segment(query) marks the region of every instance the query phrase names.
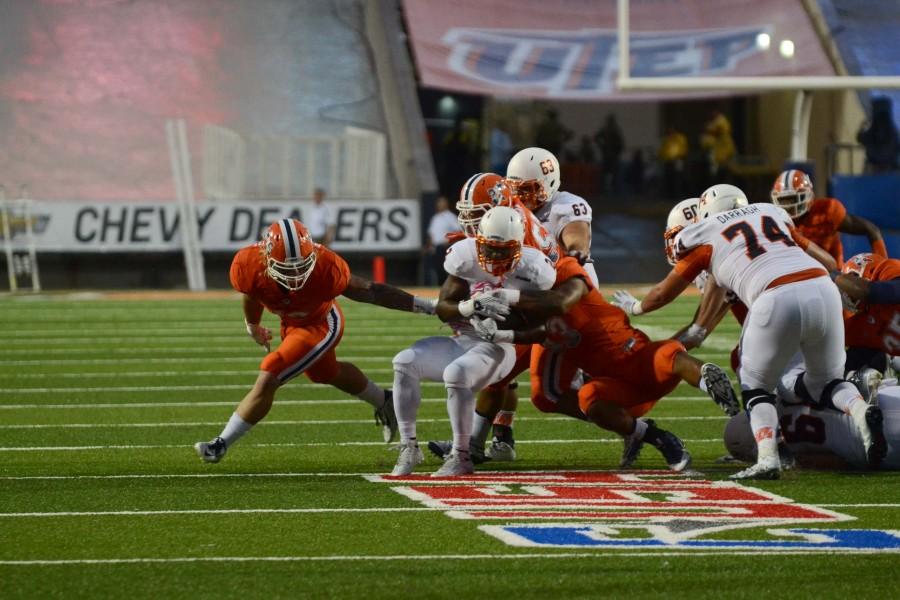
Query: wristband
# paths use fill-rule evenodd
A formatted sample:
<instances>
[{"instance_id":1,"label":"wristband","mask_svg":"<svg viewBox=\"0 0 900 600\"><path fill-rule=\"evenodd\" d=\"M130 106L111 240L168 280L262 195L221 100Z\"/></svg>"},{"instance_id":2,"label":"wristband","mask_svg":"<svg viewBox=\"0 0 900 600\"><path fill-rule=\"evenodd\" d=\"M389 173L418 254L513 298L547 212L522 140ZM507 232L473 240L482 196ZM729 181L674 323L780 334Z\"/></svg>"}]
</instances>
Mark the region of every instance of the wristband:
<instances>
[{"instance_id":1,"label":"wristband","mask_svg":"<svg viewBox=\"0 0 900 600\"><path fill-rule=\"evenodd\" d=\"M465 318L470 318L475 312L475 305L474 300L470 299L458 303L458 311L461 316Z\"/></svg>"},{"instance_id":2,"label":"wristband","mask_svg":"<svg viewBox=\"0 0 900 600\"><path fill-rule=\"evenodd\" d=\"M631 310L632 315L636 316L640 315L644 313L642 306L642 300L636 300L634 304L632 305Z\"/></svg>"},{"instance_id":3,"label":"wristband","mask_svg":"<svg viewBox=\"0 0 900 600\"><path fill-rule=\"evenodd\" d=\"M413 296L413 312L431 315L435 314L435 309L437 301L434 299L425 298L417 296Z\"/></svg>"},{"instance_id":4,"label":"wristband","mask_svg":"<svg viewBox=\"0 0 900 600\"><path fill-rule=\"evenodd\" d=\"M259 323L252 323L248 322L245 318L245 324L247 332L250 336L255 336L255 332L259 327Z\"/></svg>"},{"instance_id":5,"label":"wristband","mask_svg":"<svg viewBox=\"0 0 900 600\"><path fill-rule=\"evenodd\" d=\"M503 299L509 306L514 306L520 301L521 291L517 289L502 289L495 291L494 295L499 297Z\"/></svg>"},{"instance_id":6,"label":"wristband","mask_svg":"<svg viewBox=\"0 0 900 600\"><path fill-rule=\"evenodd\" d=\"M700 341L704 340L708 334L708 330L700 326L693 322L689 327L685 334L685 338L692 338L696 339Z\"/></svg>"},{"instance_id":7,"label":"wristband","mask_svg":"<svg viewBox=\"0 0 900 600\"><path fill-rule=\"evenodd\" d=\"M514 330L499 330L494 334L492 342L497 343L514 343Z\"/></svg>"}]
</instances>

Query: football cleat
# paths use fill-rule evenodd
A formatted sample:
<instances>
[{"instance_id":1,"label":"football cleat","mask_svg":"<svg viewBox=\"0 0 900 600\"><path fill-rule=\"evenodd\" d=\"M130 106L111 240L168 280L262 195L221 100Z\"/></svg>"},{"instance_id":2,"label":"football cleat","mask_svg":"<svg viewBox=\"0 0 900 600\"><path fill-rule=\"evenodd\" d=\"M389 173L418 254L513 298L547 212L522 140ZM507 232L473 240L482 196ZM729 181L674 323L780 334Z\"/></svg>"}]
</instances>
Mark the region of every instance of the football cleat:
<instances>
[{"instance_id":1,"label":"football cleat","mask_svg":"<svg viewBox=\"0 0 900 600\"><path fill-rule=\"evenodd\" d=\"M209 442L199 442L194 445L196 452L205 462L212 463L217 463L223 458L226 453L227 449L225 441L221 437L217 437Z\"/></svg>"},{"instance_id":2,"label":"football cleat","mask_svg":"<svg viewBox=\"0 0 900 600\"><path fill-rule=\"evenodd\" d=\"M791 470L797 467L797 461L794 453L793 453L785 442L780 441L778 445L778 451L781 470Z\"/></svg>"},{"instance_id":3,"label":"football cleat","mask_svg":"<svg viewBox=\"0 0 900 600\"><path fill-rule=\"evenodd\" d=\"M628 436L623 437L623 450L619 465L619 469L630 469L639 456L644 444L644 438L639 439L633 434ZM651 428L656 423L651 419L643 419Z\"/></svg>"},{"instance_id":4,"label":"football cleat","mask_svg":"<svg viewBox=\"0 0 900 600\"><path fill-rule=\"evenodd\" d=\"M430 452L438 458L445 461L451 453L452 449L452 441L429 441L427 445ZM493 458L486 454L483 448L472 446L470 449L470 455L471 459L474 464L481 464Z\"/></svg>"},{"instance_id":5,"label":"football cleat","mask_svg":"<svg viewBox=\"0 0 900 600\"><path fill-rule=\"evenodd\" d=\"M674 434L668 431L659 429L660 434L656 443L652 443L660 452L663 456L669 468L674 471L679 472L687 468L691 462L691 455L685 448L683 442Z\"/></svg>"},{"instance_id":6,"label":"football cleat","mask_svg":"<svg viewBox=\"0 0 900 600\"><path fill-rule=\"evenodd\" d=\"M772 480L779 479L781 470L778 458L773 457L765 460L760 461L745 469L729 476L730 480Z\"/></svg>"},{"instance_id":7,"label":"football cleat","mask_svg":"<svg viewBox=\"0 0 900 600\"><path fill-rule=\"evenodd\" d=\"M500 440L495 436L492 440L490 445L487 449L485 455L489 460L500 462L511 462L516 460L516 453L514 443L510 443Z\"/></svg>"},{"instance_id":8,"label":"football cleat","mask_svg":"<svg viewBox=\"0 0 900 600\"><path fill-rule=\"evenodd\" d=\"M397 462L394 467L391 473L392 476L403 476L411 474L417 465L421 464L424 460L423 453L416 442L411 441L401 447Z\"/></svg>"},{"instance_id":9,"label":"football cleat","mask_svg":"<svg viewBox=\"0 0 900 600\"><path fill-rule=\"evenodd\" d=\"M429 441L427 444L428 450L434 455L441 460L445 460L452 450L452 441Z\"/></svg>"},{"instance_id":10,"label":"football cleat","mask_svg":"<svg viewBox=\"0 0 900 600\"><path fill-rule=\"evenodd\" d=\"M461 452L454 449L447 457L438 471L432 473L431 477L451 477L472 474L474 471L474 464L468 452Z\"/></svg>"},{"instance_id":11,"label":"football cleat","mask_svg":"<svg viewBox=\"0 0 900 600\"><path fill-rule=\"evenodd\" d=\"M727 375L721 368L714 364L710 363L706 363L701 366L701 376L706 385L708 394L721 409L729 416L734 416L740 412L740 404L732 386L731 382Z\"/></svg>"},{"instance_id":12,"label":"football cleat","mask_svg":"<svg viewBox=\"0 0 900 600\"><path fill-rule=\"evenodd\" d=\"M865 401L871 405L877 404L877 398L878 390L884 375L874 368L866 367L851 373L846 379L855 385Z\"/></svg>"},{"instance_id":13,"label":"football cleat","mask_svg":"<svg viewBox=\"0 0 900 600\"><path fill-rule=\"evenodd\" d=\"M382 425L383 431L383 438L385 443L389 443L396 439L399 429L397 420L394 409L392 391L390 390L384 390L385 397L384 402L381 408L375 410L374 415L376 424Z\"/></svg>"},{"instance_id":14,"label":"football cleat","mask_svg":"<svg viewBox=\"0 0 900 600\"><path fill-rule=\"evenodd\" d=\"M887 453L887 442L883 430L883 414L881 410L878 406L873 405L868 407L865 413L865 418L871 437L870 443L866 445L866 456L868 465L873 468L878 468L881 464Z\"/></svg>"}]
</instances>

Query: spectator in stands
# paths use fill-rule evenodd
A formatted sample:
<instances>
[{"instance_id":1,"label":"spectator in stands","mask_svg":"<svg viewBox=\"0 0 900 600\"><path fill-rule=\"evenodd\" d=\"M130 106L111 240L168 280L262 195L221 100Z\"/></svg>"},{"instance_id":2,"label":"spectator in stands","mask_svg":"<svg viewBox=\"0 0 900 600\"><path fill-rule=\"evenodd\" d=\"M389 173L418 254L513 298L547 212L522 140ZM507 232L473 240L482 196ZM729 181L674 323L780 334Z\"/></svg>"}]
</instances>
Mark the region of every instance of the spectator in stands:
<instances>
[{"instance_id":1,"label":"spectator in stands","mask_svg":"<svg viewBox=\"0 0 900 600\"><path fill-rule=\"evenodd\" d=\"M600 149L603 181L603 192L618 192L619 188L621 155L625 147L624 137L614 115L608 114L604 125L595 135L595 141Z\"/></svg>"},{"instance_id":2,"label":"spectator in stands","mask_svg":"<svg viewBox=\"0 0 900 600\"><path fill-rule=\"evenodd\" d=\"M425 248L426 264L426 270L425 275L426 285L434 283L439 286L443 285L447 275L443 267L444 260L449 244L447 235L462 231L455 214L449 210L449 204L447 198L442 195L436 201L434 214L429 222L428 231L428 240Z\"/></svg>"},{"instance_id":3,"label":"spectator in stands","mask_svg":"<svg viewBox=\"0 0 900 600\"><path fill-rule=\"evenodd\" d=\"M333 241L336 228L336 219L330 208L324 202L326 194L324 189L320 188L315 188L313 196L313 206L310 211L309 218L305 221L309 232L314 242L321 244L326 247L329 247Z\"/></svg>"},{"instance_id":4,"label":"spectator in stands","mask_svg":"<svg viewBox=\"0 0 900 600\"><path fill-rule=\"evenodd\" d=\"M513 145L509 135L505 130L503 122L498 121L491 130L489 143L490 167L491 172L498 173L504 173L508 162L512 154L513 149Z\"/></svg>"},{"instance_id":5,"label":"spectator in stands","mask_svg":"<svg viewBox=\"0 0 900 600\"><path fill-rule=\"evenodd\" d=\"M595 159L593 144L589 136L583 135L581 138L580 144L577 155L577 158L579 162L586 165L590 165L594 163Z\"/></svg>"},{"instance_id":6,"label":"spectator in stands","mask_svg":"<svg viewBox=\"0 0 900 600\"><path fill-rule=\"evenodd\" d=\"M689 147L687 137L674 126L668 126L658 152L659 158L663 166L664 192L668 199L680 199L686 197L685 165Z\"/></svg>"},{"instance_id":7,"label":"spectator in stands","mask_svg":"<svg viewBox=\"0 0 900 600\"><path fill-rule=\"evenodd\" d=\"M573 132L559 121L557 111L553 109L549 109L546 113L543 121L538 125L535 137L535 146L543 148L547 150L556 156L561 156L563 147L568 140L572 137ZM505 168L496 172L501 173L505 173Z\"/></svg>"},{"instance_id":8,"label":"spectator in stands","mask_svg":"<svg viewBox=\"0 0 900 600\"><path fill-rule=\"evenodd\" d=\"M710 120L706 123L704 132L701 136L701 146L706 152L711 180L712 183L721 183L728 178L728 167L736 152L734 141L731 134L732 128L729 120L720 110L716 109L712 112Z\"/></svg>"},{"instance_id":9,"label":"spectator in stands","mask_svg":"<svg viewBox=\"0 0 900 600\"><path fill-rule=\"evenodd\" d=\"M872 119L862 127L857 136L857 140L866 148L866 165L867 171L874 173L896 171L900 165L900 134L893 120L891 99L887 97L877 97L872 100Z\"/></svg>"}]
</instances>

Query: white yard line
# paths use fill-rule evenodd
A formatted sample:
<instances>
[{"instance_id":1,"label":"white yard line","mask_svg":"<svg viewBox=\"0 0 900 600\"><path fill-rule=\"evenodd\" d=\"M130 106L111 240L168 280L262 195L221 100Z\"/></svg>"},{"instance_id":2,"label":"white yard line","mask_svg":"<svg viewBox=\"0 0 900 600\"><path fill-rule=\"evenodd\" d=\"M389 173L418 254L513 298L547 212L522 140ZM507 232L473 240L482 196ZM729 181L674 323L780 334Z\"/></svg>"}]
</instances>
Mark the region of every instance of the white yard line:
<instances>
[{"instance_id":1,"label":"white yard line","mask_svg":"<svg viewBox=\"0 0 900 600\"><path fill-rule=\"evenodd\" d=\"M0 430L62 429L122 428L149 428L182 427L217 426L223 423L219 421L166 422L140 423L59 423L37 424L0 424ZM330 425L355 425L359 424L372 425L374 419L312 419L310 420L264 420L258 424L264 426ZM692 421L725 420L726 416L675 416L671 417L656 417L661 421ZM550 415L546 416L516 416L516 422L527 421L543 422L550 421L571 421L571 417ZM447 423L449 418L419 418L416 423Z\"/></svg>"},{"instance_id":2,"label":"white yard line","mask_svg":"<svg viewBox=\"0 0 900 600\"><path fill-rule=\"evenodd\" d=\"M162 364L226 363L238 363L259 364L263 355L255 355L247 353L236 356L194 357L173 358L159 357L135 358L107 358L85 359L79 358L59 359L21 360L6 360L2 361L2 366L46 366L69 365L112 365L135 364L147 365ZM383 356L341 355L339 358L344 361L357 362L389 362L390 359ZM49 378L53 374L46 374Z\"/></svg>"},{"instance_id":3,"label":"white yard line","mask_svg":"<svg viewBox=\"0 0 900 600\"><path fill-rule=\"evenodd\" d=\"M237 400L232 401L172 402L95 403L70 403L44 404L40 403L20 404L0 404L0 410L23 410L96 409L170 408L177 407L208 407L235 406ZM343 398L345 399L310 399L302 400L278 399L275 405L286 406L349 404L361 404L361 400ZM676 402L711 402L707 396L684 396L667 398L662 401L667 403ZM422 398L421 403L445 403L447 398L435 397L433 398Z\"/></svg>"},{"instance_id":4,"label":"white yard line","mask_svg":"<svg viewBox=\"0 0 900 600\"><path fill-rule=\"evenodd\" d=\"M347 562L370 561L473 561L549 559L554 560L572 558L620 557L628 561L636 557L718 557L723 555L740 556L774 556L820 554L846 554L849 550L834 548L828 549L778 550L773 551L760 549L740 550L718 549L712 552L698 552L690 549L676 550L662 548L658 551L629 552L627 548L618 551L598 550L591 552L504 553L493 554L377 555L284 556L241 556L219 557L208 556L153 558L56 559L52 560L0 560L0 565L13 566L105 565L161 563L199 563L204 562L219 563L268 562ZM884 553L884 550L855 551L853 554L870 553Z\"/></svg>"},{"instance_id":5,"label":"white yard line","mask_svg":"<svg viewBox=\"0 0 900 600\"><path fill-rule=\"evenodd\" d=\"M0 447L0 452L30 452L63 451L116 450L151 449L186 449L191 447L185 444L121 444L117 445L54 446L8 447ZM274 443L242 444L241 448L314 447L353 447L364 446L389 447L383 442L348 441L350 442L296 442ZM584 439L515 440L517 445L545 445L598 443L599 444L621 444L621 438L592 438ZM723 443L721 438L709 439L682 439L686 443Z\"/></svg>"}]
</instances>

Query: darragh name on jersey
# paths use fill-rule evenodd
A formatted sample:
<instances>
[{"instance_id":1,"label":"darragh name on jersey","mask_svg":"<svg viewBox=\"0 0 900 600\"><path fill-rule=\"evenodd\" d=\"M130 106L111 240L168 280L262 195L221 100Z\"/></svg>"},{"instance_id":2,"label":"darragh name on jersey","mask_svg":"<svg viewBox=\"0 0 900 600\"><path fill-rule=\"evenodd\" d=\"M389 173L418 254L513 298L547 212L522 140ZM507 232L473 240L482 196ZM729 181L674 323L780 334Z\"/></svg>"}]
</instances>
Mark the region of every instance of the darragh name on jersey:
<instances>
[{"instance_id":1,"label":"darragh name on jersey","mask_svg":"<svg viewBox=\"0 0 900 600\"><path fill-rule=\"evenodd\" d=\"M736 218L748 216L760 213L759 207L755 205L750 205L748 206L735 209L715 215L715 217L719 223L726 223L731 220Z\"/></svg>"}]
</instances>

